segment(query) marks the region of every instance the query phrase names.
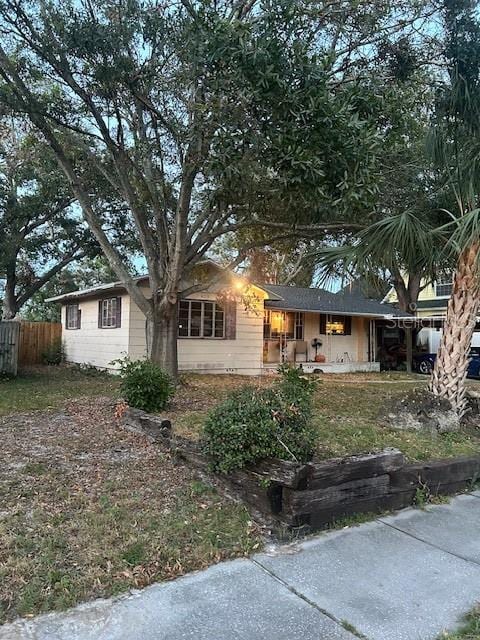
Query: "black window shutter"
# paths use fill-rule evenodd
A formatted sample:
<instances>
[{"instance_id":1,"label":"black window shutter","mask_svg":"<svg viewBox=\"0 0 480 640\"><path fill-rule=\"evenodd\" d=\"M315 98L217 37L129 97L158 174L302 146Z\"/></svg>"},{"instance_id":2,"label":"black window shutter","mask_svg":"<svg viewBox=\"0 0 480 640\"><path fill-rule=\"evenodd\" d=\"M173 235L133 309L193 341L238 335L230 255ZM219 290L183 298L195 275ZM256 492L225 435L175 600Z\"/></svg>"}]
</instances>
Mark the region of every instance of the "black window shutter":
<instances>
[{"instance_id":1,"label":"black window shutter","mask_svg":"<svg viewBox=\"0 0 480 640\"><path fill-rule=\"evenodd\" d=\"M98 304L98 328L102 328L102 305L103 301L99 299Z\"/></svg>"},{"instance_id":2,"label":"black window shutter","mask_svg":"<svg viewBox=\"0 0 480 640\"><path fill-rule=\"evenodd\" d=\"M122 299L119 295L116 299L116 320L115 327L120 329L121 325L121 305Z\"/></svg>"},{"instance_id":3,"label":"black window shutter","mask_svg":"<svg viewBox=\"0 0 480 640\"><path fill-rule=\"evenodd\" d=\"M320 314L319 317L319 333L322 335L326 335L326 315L324 314Z\"/></svg>"},{"instance_id":4,"label":"black window shutter","mask_svg":"<svg viewBox=\"0 0 480 640\"><path fill-rule=\"evenodd\" d=\"M225 339L236 339L236 316L237 304L235 300L226 303L225 308Z\"/></svg>"},{"instance_id":5,"label":"black window shutter","mask_svg":"<svg viewBox=\"0 0 480 640\"><path fill-rule=\"evenodd\" d=\"M81 327L81 310L78 306L77 311L77 328L80 329Z\"/></svg>"},{"instance_id":6,"label":"black window shutter","mask_svg":"<svg viewBox=\"0 0 480 640\"><path fill-rule=\"evenodd\" d=\"M352 325L352 317L350 316L345 316L344 321L344 335L351 335Z\"/></svg>"}]
</instances>

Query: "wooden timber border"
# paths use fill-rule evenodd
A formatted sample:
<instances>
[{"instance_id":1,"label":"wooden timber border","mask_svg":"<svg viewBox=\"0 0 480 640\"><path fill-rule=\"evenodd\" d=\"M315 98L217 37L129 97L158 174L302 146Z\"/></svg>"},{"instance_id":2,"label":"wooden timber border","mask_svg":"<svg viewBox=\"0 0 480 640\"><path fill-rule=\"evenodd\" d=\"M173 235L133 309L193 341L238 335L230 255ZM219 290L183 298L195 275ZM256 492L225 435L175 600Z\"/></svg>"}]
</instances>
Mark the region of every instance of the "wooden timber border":
<instances>
[{"instance_id":1,"label":"wooden timber border","mask_svg":"<svg viewBox=\"0 0 480 640\"><path fill-rule=\"evenodd\" d=\"M265 460L255 465L220 477L241 496L243 500L267 517L291 528L318 529L342 517L362 513L376 513L400 509L414 504L416 499L440 495L451 495L472 487L480 477L480 456L463 457L415 463L407 463L402 453L395 449L386 449L378 453L310 462L302 464L274 459ZM195 442L173 436L170 422L138 410L125 407L117 412L123 427L144 434L151 440L162 444L179 457L202 471L207 471L209 462Z\"/></svg>"}]
</instances>

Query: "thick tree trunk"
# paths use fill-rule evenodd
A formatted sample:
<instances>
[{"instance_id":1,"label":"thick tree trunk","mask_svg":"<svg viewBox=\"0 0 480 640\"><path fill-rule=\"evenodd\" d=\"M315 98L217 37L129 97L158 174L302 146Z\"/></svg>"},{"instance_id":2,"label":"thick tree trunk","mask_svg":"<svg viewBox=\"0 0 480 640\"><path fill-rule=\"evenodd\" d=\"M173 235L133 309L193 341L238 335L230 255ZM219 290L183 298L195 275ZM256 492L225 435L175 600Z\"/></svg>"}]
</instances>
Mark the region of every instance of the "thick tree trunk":
<instances>
[{"instance_id":1,"label":"thick tree trunk","mask_svg":"<svg viewBox=\"0 0 480 640\"><path fill-rule=\"evenodd\" d=\"M177 308L178 304L164 301L153 310L151 318L147 319L147 352L149 359L156 363L170 375L174 381L178 378L177 340L178 327Z\"/></svg>"},{"instance_id":2,"label":"thick tree trunk","mask_svg":"<svg viewBox=\"0 0 480 640\"><path fill-rule=\"evenodd\" d=\"M397 295L398 305L399 309L405 312L411 313L415 313L417 306L418 299L420 291L422 277L422 273L415 273L409 274L408 285L398 270L392 282Z\"/></svg>"},{"instance_id":3,"label":"thick tree trunk","mask_svg":"<svg viewBox=\"0 0 480 640\"><path fill-rule=\"evenodd\" d=\"M15 293L16 287L16 283L15 264L12 271L11 265L7 265L6 274L6 278L2 309L2 319L6 320L10 320L14 318L18 312L18 305Z\"/></svg>"},{"instance_id":4,"label":"thick tree trunk","mask_svg":"<svg viewBox=\"0 0 480 640\"><path fill-rule=\"evenodd\" d=\"M476 323L479 301L478 255L480 244L476 242L463 251L459 258L454 279L452 294L448 304L446 318L435 364L429 386L430 391L435 395L447 399L461 418L467 412L468 404L465 394L466 390L465 380L467 372L471 342Z\"/></svg>"}]
</instances>

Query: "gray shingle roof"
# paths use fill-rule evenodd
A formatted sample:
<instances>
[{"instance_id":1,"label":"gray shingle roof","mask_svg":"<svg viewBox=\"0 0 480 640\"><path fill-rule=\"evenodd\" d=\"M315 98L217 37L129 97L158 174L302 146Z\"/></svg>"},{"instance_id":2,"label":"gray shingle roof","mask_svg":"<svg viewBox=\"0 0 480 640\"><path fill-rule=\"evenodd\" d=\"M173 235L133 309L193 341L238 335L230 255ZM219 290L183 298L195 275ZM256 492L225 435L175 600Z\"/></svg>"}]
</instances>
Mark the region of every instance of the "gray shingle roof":
<instances>
[{"instance_id":1,"label":"gray shingle roof","mask_svg":"<svg viewBox=\"0 0 480 640\"><path fill-rule=\"evenodd\" d=\"M410 317L410 314L401 311L389 304L383 304L378 301L366 297L357 290L350 290L344 289L338 293L334 293L318 288L304 288L291 286L266 284L268 285L258 285L280 299L270 300L265 301L265 307L286 310L313 311L351 315L365 315L384 316L389 315Z\"/></svg>"}]
</instances>

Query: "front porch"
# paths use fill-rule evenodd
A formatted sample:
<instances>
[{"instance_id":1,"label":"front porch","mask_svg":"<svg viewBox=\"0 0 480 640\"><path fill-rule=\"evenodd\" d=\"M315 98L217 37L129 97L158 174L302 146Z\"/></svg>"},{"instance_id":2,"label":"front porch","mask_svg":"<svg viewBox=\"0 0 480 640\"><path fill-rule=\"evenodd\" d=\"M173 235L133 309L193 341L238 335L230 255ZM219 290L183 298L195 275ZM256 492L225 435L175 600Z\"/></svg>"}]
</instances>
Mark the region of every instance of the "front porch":
<instances>
[{"instance_id":1,"label":"front porch","mask_svg":"<svg viewBox=\"0 0 480 640\"><path fill-rule=\"evenodd\" d=\"M304 311L289 311L267 307L264 316L264 333L263 368L266 372L275 370L279 364L289 362L309 373L321 372L326 373L375 372L380 370L380 363L376 362L375 329L374 319L363 315L346 315Z\"/></svg>"}]
</instances>

